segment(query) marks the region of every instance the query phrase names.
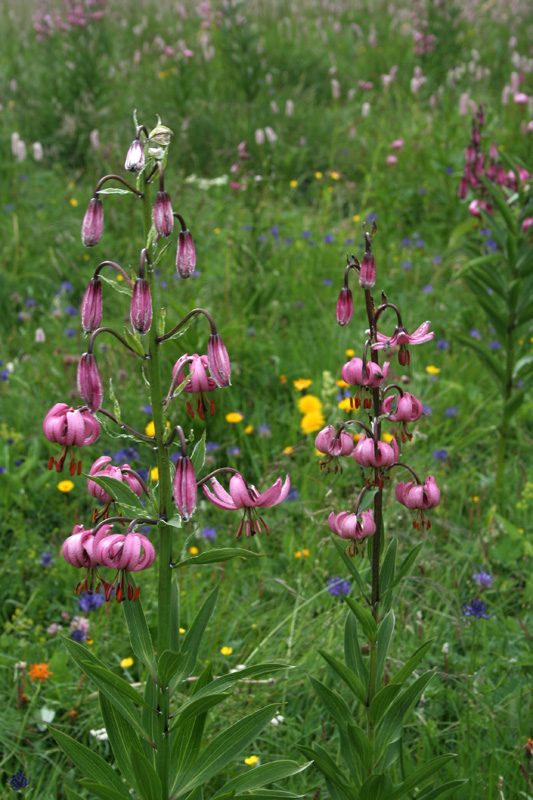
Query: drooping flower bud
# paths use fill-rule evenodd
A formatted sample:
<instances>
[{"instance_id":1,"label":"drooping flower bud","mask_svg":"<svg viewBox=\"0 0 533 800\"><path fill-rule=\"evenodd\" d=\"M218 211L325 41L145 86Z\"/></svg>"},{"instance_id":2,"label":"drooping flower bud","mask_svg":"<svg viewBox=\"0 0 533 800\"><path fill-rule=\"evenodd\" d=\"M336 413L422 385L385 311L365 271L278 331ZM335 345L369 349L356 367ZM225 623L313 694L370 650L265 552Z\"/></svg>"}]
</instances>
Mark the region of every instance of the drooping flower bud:
<instances>
[{"instance_id":1,"label":"drooping flower bud","mask_svg":"<svg viewBox=\"0 0 533 800\"><path fill-rule=\"evenodd\" d=\"M128 151L125 162L125 169L132 172L139 172L143 170L145 165L145 153L143 144L139 139L135 139L131 144Z\"/></svg>"},{"instance_id":2,"label":"drooping flower bud","mask_svg":"<svg viewBox=\"0 0 533 800\"><path fill-rule=\"evenodd\" d=\"M173 498L179 513L184 521L188 521L193 515L196 508L197 500L197 485L192 460L187 456L182 456L177 462L173 485Z\"/></svg>"},{"instance_id":3,"label":"drooping flower bud","mask_svg":"<svg viewBox=\"0 0 533 800\"><path fill-rule=\"evenodd\" d=\"M102 285L98 275L90 280L81 303L81 322L85 333L91 333L101 326L103 315L103 300Z\"/></svg>"},{"instance_id":4,"label":"drooping flower bud","mask_svg":"<svg viewBox=\"0 0 533 800\"><path fill-rule=\"evenodd\" d=\"M376 267L373 253L367 251L363 256L359 273L359 281L361 288L368 290L374 287L376 280Z\"/></svg>"},{"instance_id":5,"label":"drooping flower bud","mask_svg":"<svg viewBox=\"0 0 533 800\"><path fill-rule=\"evenodd\" d=\"M130 318L132 326L140 335L145 334L150 330L152 318L152 308L149 284L147 280L143 278L138 278L134 286L130 309Z\"/></svg>"},{"instance_id":6,"label":"drooping flower bud","mask_svg":"<svg viewBox=\"0 0 533 800\"><path fill-rule=\"evenodd\" d=\"M194 244L192 236L189 230L182 230L179 234L176 261L176 268L179 275L183 278L188 278L194 272L196 265L196 257Z\"/></svg>"},{"instance_id":7,"label":"drooping flower bud","mask_svg":"<svg viewBox=\"0 0 533 800\"><path fill-rule=\"evenodd\" d=\"M159 191L156 196L154 211L154 223L157 233L163 236L168 236L172 233L174 221L170 197L166 191Z\"/></svg>"},{"instance_id":8,"label":"drooping flower bud","mask_svg":"<svg viewBox=\"0 0 533 800\"><path fill-rule=\"evenodd\" d=\"M218 334L211 334L208 341L208 348L207 352L208 364L210 373L218 388L227 388L231 383L231 373L229 357L225 346L221 338Z\"/></svg>"},{"instance_id":9,"label":"drooping flower bud","mask_svg":"<svg viewBox=\"0 0 533 800\"><path fill-rule=\"evenodd\" d=\"M86 353L82 355L79 363L77 373L77 383L78 391L81 397L91 411L97 411L101 406L103 398L103 388L101 378L99 373L95 356L91 353Z\"/></svg>"},{"instance_id":10,"label":"drooping flower bud","mask_svg":"<svg viewBox=\"0 0 533 800\"><path fill-rule=\"evenodd\" d=\"M101 200L97 197L93 197L90 201L83 219L81 233L82 244L87 247L94 246L100 242L103 232L103 206Z\"/></svg>"},{"instance_id":11,"label":"drooping flower bud","mask_svg":"<svg viewBox=\"0 0 533 800\"><path fill-rule=\"evenodd\" d=\"M351 290L347 286L343 286L338 298L336 308L336 315L337 323L342 326L349 324L353 316L353 299Z\"/></svg>"}]
</instances>

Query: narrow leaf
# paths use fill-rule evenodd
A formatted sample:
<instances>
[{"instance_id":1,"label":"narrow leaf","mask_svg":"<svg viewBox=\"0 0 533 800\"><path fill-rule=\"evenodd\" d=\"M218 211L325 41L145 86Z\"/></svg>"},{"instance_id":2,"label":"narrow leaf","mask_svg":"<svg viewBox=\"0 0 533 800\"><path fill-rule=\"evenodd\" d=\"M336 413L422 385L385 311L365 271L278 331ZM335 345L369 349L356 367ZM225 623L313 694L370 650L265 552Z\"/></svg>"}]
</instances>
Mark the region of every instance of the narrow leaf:
<instances>
[{"instance_id":1,"label":"narrow leaf","mask_svg":"<svg viewBox=\"0 0 533 800\"><path fill-rule=\"evenodd\" d=\"M202 638L208 623L214 610L218 593L218 585L206 599L199 611L187 633L183 641L181 652L184 656L181 666L178 670L173 679L171 689L173 690L178 683L185 678L189 677L195 669L197 657Z\"/></svg>"},{"instance_id":2,"label":"narrow leaf","mask_svg":"<svg viewBox=\"0 0 533 800\"><path fill-rule=\"evenodd\" d=\"M332 540L343 562L358 585L361 592L365 597L367 591L367 587L356 566L355 565L354 560L347 556L345 552L345 548L332 536Z\"/></svg>"},{"instance_id":3,"label":"narrow leaf","mask_svg":"<svg viewBox=\"0 0 533 800\"><path fill-rule=\"evenodd\" d=\"M162 792L161 780L149 760L142 754L132 749L130 755L132 762L132 766L140 795L143 800L161 800Z\"/></svg>"},{"instance_id":4,"label":"narrow leaf","mask_svg":"<svg viewBox=\"0 0 533 800\"><path fill-rule=\"evenodd\" d=\"M370 642L375 642L377 638L377 625L370 611L362 606L358 602L346 595L343 595L343 599L348 605L361 624L364 634Z\"/></svg>"},{"instance_id":5,"label":"narrow leaf","mask_svg":"<svg viewBox=\"0 0 533 800\"><path fill-rule=\"evenodd\" d=\"M141 752L141 747L139 739L136 732L131 725L125 721L112 704L101 692L100 695L100 707L105 728L108 734L114 757L121 773L130 785L136 788L136 782L134 773L132 768L130 756L131 748L134 747L136 751Z\"/></svg>"},{"instance_id":6,"label":"narrow leaf","mask_svg":"<svg viewBox=\"0 0 533 800\"><path fill-rule=\"evenodd\" d=\"M310 681L314 690L321 700L325 708L334 719L338 726L342 728L346 726L352 719L353 715L346 703L340 695L330 689L322 682L310 676Z\"/></svg>"},{"instance_id":7,"label":"narrow leaf","mask_svg":"<svg viewBox=\"0 0 533 800\"><path fill-rule=\"evenodd\" d=\"M178 671L183 662L184 656L182 653L177 653L167 650L162 653L158 662L158 675L161 686L165 688L169 685L170 681Z\"/></svg>"},{"instance_id":8,"label":"narrow leaf","mask_svg":"<svg viewBox=\"0 0 533 800\"><path fill-rule=\"evenodd\" d=\"M122 604L126 621L128 627L131 645L133 651L136 655L145 665L149 671L153 679L155 679L156 671L153 650L153 644L140 599L135 602L126 602ZM132 577L130 579L135 587Z\"/></svg>"},{"instance_id":9,"label":"narrow leaf","mask_svg":"<svg viewBox=\"0 0 533 800\"><path fill-rule=\"evenodd\" d=\"M307 769L312 762L308 762L301 765L294 761L286 760L281 760L263 764L234 778L229 781L213 795L212 800L230 792L241 793L239 792L249 791L286 778L299 773Z\"/></svg>"},{"instance_id":10,"label":"narrow leaf","mask_svg":"<svg viewBox=\"0 0 533 800\"><path fill-rule=\"evenodd\" d=\"M453 754L448 754L433 759L425 763L408 777L401 786L395 788L393 792L389 795L388 800L397 800L408 792L415 788L420 786L429 779L435 778L435 773L443 766L456 756Z\"/></svg>"},{"instance_id":11,"label":"narrow leaf","mask_svg":"<svg viewBox=\"0 0 533 800\"><path fill-rule=\"evenodd\" d=\"M121 798L130 798L129 793L117 774L112 768L102 757L64 733L49 726L49 729L58 744L76 766L89 778L100 782L116 790Z\"/></svg>"},{"instance_id":12,"label":"narrow leaf","mask_svg":"<svg viewBox=\"0 0 533 800\"><path fill-rule=\"evenodd\" d=\"M109 670L105 667L92 664L91 662L82 660L80 664L83 670L91 678L95 677L107 684L109 690L117 692L130 700L135 704L142 706L147 706L141 694L124 679Z\"/></svg>"},{"instance_id":13,"label":"narrow leaf","mask_svg":"<svg viewBox=\"0 0 533 800\"><path fill-rule=\"evenodd\" d=\"M379 761L387 747L401 737L404 718L417 703L429 682L434 676L434 672L430 671L422 675L416 680L395 699L378 726L375 743L376 756Z\"/></svg>"},{"instance_id":14,"label":"narrow leaf","mask_svg":"<svg viewBox=\"0 0 533 800\"><path fill-rule=\"evenodd\" d=\"M382 718L394 700L401 690L401 685L389 683L377 692L371 702L369 709L369 718L373 725L376 726Z\"/></svg>"},{"instance_id":15,"label":"narrow leaf","mask_svg":"<svg viewBox=\"0 0 533 800\"><path fill-rule=\"evenodd\" d=\"M174 790L187 766L196 760L200 751L203 733L207 717L207 712L195 718L192 724L178 729L174 735L171 752L172 786L170 795L174 796ZM192 698L212 682L212 665L210 661L192 687Z\"/></svg>"},{"instance_id":16,"label":"narrow leaf","mask_svg":"<svg viewBox=\"0 0 533 800\"><path fill-rule=\"evenodd\" d=\"M359 699L361 703L365 704L366 700L366 691L362 682L356 673L340 661L331 656L319 649L318 652L326 661L333 670L347 685L355 696Z\"/></svg>"},{"instance_id":17,"label":"narrow leaf","mask_svg":"<svg viewBox=\"0 0 533 800\"><path fill-rule=\"evenodd\" d=\"M376 685L379 686L383 675L389 648L395 625L395 616L392 608L380 623L378 631L377 648L377 660Z\"/></svg>"},{"instance_id":18,"label":"narrow leaf","mask_svg":"<svg viewBox=\"0 0 533 800\"><path fill-rule=\"evenodd\" d=\"M195 556L190 557L175 564L174 568L190 565L197 566L223 562L237 557L246 558L263 557L263 554L242 548L220 548L206 551Z\"/></svg>"},{"instance_id":19,"label":"narrow leaf","mask_svg":"<svg viewBox=\"0 0 533 800\"><path fill-rule=\"evenodd\" d=\"M361 788L359 796L359 800L389 800L391 791L393 788L392 782L388 776L384 774L374 774L367 779Z\"/></svg>"},{"instance_id":20,"label":"narrow leaf","mask_svg":"<svg viewBox=\"0 0 533 800\"><path fill-rule=\"evenodd\" d=\"M345 659L346 665L354 672L355 672L364 686L368 684L368 670L364 663L361 653L357 630L357 621L353 614L349 611L345 624L344 647Z\"/></svg>"},{"instance_id":21,"label":"narrow leaf","mask_svg":"<svg viewBox=\"0 0 533 800\"><path fill-rule=\"evenodd\" d=\"M191 457L194 469L195 475L198 476L204 466L206 451L206 430L204 430L201 437L195 445Z\"/></svg>"},{"instance_id":22,"label":"narrow leaf","mask_svg":"<svg viewBox=\"0 0 533 800\"><path fill-rule=\"evenodd\" d=\"M228 693L218 693L216 694L211 694L207 696L199 698L194 698L177 710L173 716L178 719L170 730L170 734L185 723L198 716L207 712L212 707L221 703L230 696Z\"/></svg>"},{"instance_id":23,"label":"narrow leaf","mask_svg":"<svg viewBox=\"0 0 533 800\"><path fill-rule=\"evenodd\" d=\"M130 488L127 483L123 482L111 477L102 475L95 475L93 476L87 476L105 490L116 502L128 505L130 507L136 508L139 512L139 516L146 516L145 510L136 494Z\"/></svg>"},{"instance_id":24,"label":"narrow leaf","mask_svg":"<svg viewBox=\"0 0 533 800\"><path fill-rule=\"evenodd\" d=\"M326 750L314 742L312 748L306 746L298 745L298 749L308 758L313 761L315 765L324 776L334 785L347 800L353 800L353 790L349 784L342 778L345 778L338 766Z\"/></svg>"},{"instance_id":25,"label":"narrow leaf","mask_svg":"<svg viewBox=\"0 0 533 800\"><path fill-rule=\"evenodd\" d=\"M450 781L422 795L417 795L417 800L444 800L445 797L448 797L452 794L459 788L469 782L468 779L458 779L456 780Z\"/></svg>"},{"instance_id":26,"label":"narrow leaf","mask_svg":"<svg viewBox=\"0 0 533 800\"><path fill-rule=\"evenodd\" d=\"M374 750L373 746L365 732L360 727L353 723L350 723L347 728L347 735L352 742L355 750L363 766L363 770L367 773L371 771Z\"/></svg>"},{"instance_id":27,"label":"narrow leaf","mask_svg":"<svg viewBox=\"0 0 533 800\"><path fill-rule=\"evenodd\" d=\"M431 639L420 646L400 670L392 676L390 683L399 684L403 684L410 676L416 667L433 643L434 639Z\"/></svg>"},{"instance_id":28,"label":"narrow leaf","mask_svg":"<svg viewBox=\"0 0 533 800\"><path fill-rule=\"evenodd\" d=\"M384 558L380 573L380 579L379 583L382 596L392 583L394 579L397 548L397 539L395 536L391 541Z\"/></svg>"},{"instance_id":29,"label":"narrow leaf","mask_svg":"<svg viewBox=\"0 0 533 800\"><path fill-rule=\"evenodd\" d=\"M89 780L81 780L80 783L84 788L86 788L102 800L122 800L126 797L131 798L131 795L125 795L106 785L93 782ZM76 794L76 797L82 800L80 795Z\"/></svg>"}]
</instances>

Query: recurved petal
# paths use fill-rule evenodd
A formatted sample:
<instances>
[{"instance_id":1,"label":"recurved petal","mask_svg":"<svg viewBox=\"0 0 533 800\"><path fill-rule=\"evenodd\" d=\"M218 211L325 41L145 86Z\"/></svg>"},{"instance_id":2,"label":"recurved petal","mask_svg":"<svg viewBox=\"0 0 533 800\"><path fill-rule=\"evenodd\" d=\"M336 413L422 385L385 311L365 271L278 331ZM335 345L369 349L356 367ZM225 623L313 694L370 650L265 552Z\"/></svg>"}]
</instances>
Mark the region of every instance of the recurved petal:
<instances>
[{"instance_id":1,"label":"recurved petal","mask_svg":"<svg viewBox=\"0 0 533 800\"><path fill-rule=\"evenodd\" d=\"M212 504L219 508L226 510L237 510L235 503L228 493L215 478L210 478L213 491L212 493L204 483L202 487L205 496Z\"/></svg>"},{"instance_id":2,"label":"recurved petal","mask_svg":"<svg viewBox=\"0 0 533 800\"><path fill-rule=\"evenodd\" d=\"M290 476L287 474L282 486L281 479L279 477L272 487L257 497L255 504L256 506L266 508L277 504L283 501L286 497L290 488Z\"/></svg>"}]
</instances>

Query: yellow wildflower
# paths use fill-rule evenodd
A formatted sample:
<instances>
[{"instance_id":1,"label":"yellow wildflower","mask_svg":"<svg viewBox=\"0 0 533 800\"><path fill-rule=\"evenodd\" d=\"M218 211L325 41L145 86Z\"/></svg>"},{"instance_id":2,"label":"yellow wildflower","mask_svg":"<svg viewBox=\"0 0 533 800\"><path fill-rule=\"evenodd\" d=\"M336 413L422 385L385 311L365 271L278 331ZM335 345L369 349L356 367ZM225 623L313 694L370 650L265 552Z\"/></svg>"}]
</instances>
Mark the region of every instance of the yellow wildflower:
<instances>
[{"instance_id":1,"label":"yellow wildflower","mask_svg":"<svg viewBox=\"0 0 533 800\"><path fill-rule=\"evenodd\" d=\"M294 557L298 559L301 558L302 554L300 550L294 552Z\"/></svg>"},{"instance_id":2,"label":"yellow wildflower","mask_svg":"<svg viewBox=\"0 0 533 800\"><path fill-rule=\"evenodd\" d=\"M218 227L217 226L214 230L214 232L217 236L218 235L221 233L221 229Z\"/></svg>"},{"instance_id":3,"label":"yellow wildflower","mask_svg":"<svg viewBox=\"0 0 533 800\"><path fill-rule=\"evenodd\" d=\"M355 350L350 348L346 350L345 353L346 356L351 358L351 357L355 356Z\"/></svg>"},{"instance_id":4,"label":"yellow wildflower","mask_svg":"<svg viewBox=\"0 0 533 800\"><path fill-rule=\"evenodd\" d=\"M159 477L158 468L159 467L153 467L150 471L150 476L152 481L157 481Z\"/></svg>"},{"instance_id":5,"label":"yellow wildflower","mask_svg":"<svg viewBox=\"0 0 533 800\"><path fill-rule=\"evenodd\" d=\"M394 436L392 434L388 433L383 433L382 436L383 441L387 442L385 443L390 443L394 438Z\"/></svg>"},{"instance_id":6,"label":"yellow wildflower","mask_svg":"<svg viewBox=\"0 0 533 800\"><path fill-rule=\"evenodd\" d=\"M189 550L190 554L192 555L196 555L199 553L199 549L195 546L191 546Z\"/></svg>"},{"instance_id":7,"label":"yellow wildflower","mask_svg":"<svg viewBox=\"0 0 533 800\"><path fill-rule=\"evenodd\" d=\"M325 418L321 411L315 411L305 414L302 418L300 425L303 432L307 434L319 431L325 424Z\"/></svg>"},{"instance_id":8,"label":"yellow wildflower","mask_svg":"<svg viewBox=\"0 0 533 800\"><path fill-rule=\"evenodd\" d=\"M354 222L359 222L360 220L360 215L356 214L352 218Z\"/></svg>"},{"instance_id":9,"label":"yellow wildflower","mask_svg":"<svg viewBox=\"0 0 533 800\"><path fill-rule=\"evenodd\" d=\"M254 427L250 424L245 427L244 432L245 434L249 434L253 433Z\"/></svg>"},{"instance_id":10,"label":"yellow wildflower","mask_svg":"<svg viewBox=\"0 0 533 800\"><path fill-rule=\"evenodd\" d=\"M132 666L135 660L131 657L126 657L121 660L120 665L123 668L128 668Z\"/></svg>"},{"instance_id":11,"label":"yellow wildflower","mask_svg":"<svg viewBox=\"0 0 533 800\"><path fill-rule=\"evenodd\" d=\"M70 205L74 207L76 207L78 206L78 202L76 198L71 197L69 200Z\"/></svg>"},{"instance_id":12,"label":"yellow wildflower","mask_svg":"<svg viewBox=\"0 0 533 800\"><path fill-rule=\"evenodd\" d=\"M75 484L72 481L68 480L63 480L58 483L57 487L59 491L63 493L67 493L71 491L74 487Z\"/></svg>"},{"instance_id":13,"label":"yellow wildflower","mask_svg":"<svg viewBox=\"0 0 533 800\"><path fill-rule=\"evenodd\" d=\"M294 450L293 446L288 446L284 448L282 452L284 454L291 454L295 451Z\"/></svg>"},{"instance_id":14,"label":"yellow wildflower","mask_svg":"<svg viewBox=\"0 0 533 800\"><path fill-rule=\"evenodd\" d=\"M289 185L290 185L291 188L297 188L298 185L298 181L293 179L294 180L291 180Z\"/></svg>"},{"instance_id":15,"label":"yellow wildflower","mask_svg":"<svg viewBox=\"0 0 533 800\"><path fill-rule=\"evenodd\" d=\"M344 398L344 399L338 402L338 408L347 412L351 411L353 408L352 403L350 398Z\"/></svg>"},{"instance_id":16,"label":"yellow wildflower","mask_svg":"<svg viewBox=\"0 0 533 800\"><path fill-rule=\"evenodd\" d=\"M308 388L308 387L312 385L312 380L308 379L298 379L293 381L293 385L296 391L301 391Z\"/></svg>"},{"instance_id":17,"label":"yellow wildflower","mask_svg":"<svg viewBox=\"0 0 533 800\"><path fill-rule=\"evenodd\" d=\"M226 421L231 424L235 424L241 422L244 418L243 414L239 412L229 412L225 417Z\"/></svg>"},{"instance_id":18,"label":"yellow wildflower","mask_svg":"<svg viewBox=\"0 0 533 800\"><path fill-rule=\"evenodd\" d=\"M344 380L340 379L336 381L336 385L340 387L341 388L349 388L350 386L350 384L346 383Z\"/></svg>"},{"instance_id":19,"label":"yellow wildflower","mask_svg":"<svg viewBox=\"0 0 533 800\"><path fill-rule=\"evenodd\" d=\"M283 374L281 375L280 376L280 381L282 384L286 384L287 383L287 379L285 375Z\"/></svg>"},{"instance_id":20,"label":"yellow wildflower","mask_svg":"<svg viewBox=\"0 0 533 800\"><path fill-rule=\"evenodd\" d=\"M433 365L430 365L426 367L426 372L430 375L438 375L441 371L441 369Z\"/></svg>"},{"instance_id":21,"label":"yellow wildflower","mask_svg":"<svg viewBox=\"0 0 533 800\"><path fill-rule=\"evenodd\" d=\"M321 400L317 397L313 395L303 395L298 401L298 409L302 414L306 414L312 412L317 412L322 410L322 404Z\"/></svg>"},{"instance_id":22,"label":"yellow wildflower","mask_svg":"<svg viewBox=\"0 0 533 800\"><path fill-rule=\"evenodd\" d=\"M307 549L303 549L302 552L302 556L305 557L309 557L310 553L311 552Z\"/></svg>"},{"instance_id":23,"label":"yellow wildflower","mask_svg":"<svg viewBox=\"0 0 533 800\"><path fill-rule=\"evenodd\" d=\"M229 646L224 646L220 649L220 653L224 656L227 656L232 654L233 652L233 648Z\"/></svg>"},{"instance_id":24,"label":"yellow wildflower","mask_svg":"<svg viewBox=\"0 0 533 800\"><path fill-rule=\"evenodd\" d=\"M334 180L339 180L340 176L339 172L333 171L330 174L331 178Z\"/></svg>"},{"instance_id":25,"label":"yellow wildflower","mask_svg":"<svg viewBox=\"0 0 533 800\"><path fill-rule=\"evenodd\" d=\"M145 430L145 435L153 437L155 434L155 426L153 421L151 421L146 425Z\"/></svg>"},{"instance_id":26,"label":"yellow wildflower","mask_svg":"<svg viewBox=\"0 0 533 800\"><path fill-rule=\"evenodd\" d=\"M244 759L244 763L250 766L252 766L258 763L260 759L255 754Z\"/></svg>"},{"instance_id":27,"label":"yellow wildflower","mask_svg":"<svg viewBox=\"0 0 533 800\"><path fill-rule=\"evenodd\" d=\"M316 171L314 174L314 177L318 180L322 179L323 175L324 174L320 171Z\"/></svg>"},{"instance_id":28,"label":"yellow wildflower","mask_svg":"<svg viewBox=\"0 0 533 800\"><path fill-rule=\"evenodd\" d=\"M179 628L179 633L183 635L184 634L186 633L186 629L182 627Z\"/></svg>"}]
</instances>

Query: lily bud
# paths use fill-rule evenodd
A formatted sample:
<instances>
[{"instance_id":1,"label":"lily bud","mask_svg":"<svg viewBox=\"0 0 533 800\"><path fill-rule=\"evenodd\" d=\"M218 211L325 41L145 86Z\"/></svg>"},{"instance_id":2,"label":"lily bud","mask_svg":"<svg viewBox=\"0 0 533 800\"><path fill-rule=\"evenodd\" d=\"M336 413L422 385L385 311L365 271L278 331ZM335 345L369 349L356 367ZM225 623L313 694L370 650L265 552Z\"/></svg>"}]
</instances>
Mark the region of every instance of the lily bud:
<instances>
[{"instance_id":1,"label":"lily bud","mask_svg":"<svg viewBox=\"0 0 533 800\"><path fill-rule=\"evenodd\" d=\"M174 221L170 197L166 191L159 191L157 194L154 209L154 223L157 233L163 236L168 236L172 233Z\"/></svg>"},{"instance_id":2,"label":"lily bud","mask_svg":"<svg viewBox=\"0 0 533 800\"><path fill-rule=\"evenodd\" d=\"M361 288L368 290L374 287L376 280L376 268L374 256L371 252L365 252L362 259L359 274L359 281Z\"/></svg>"},{"instance_id":3,"label":"lily bud","mask_svg":"<svg viewBox=\"0 0 533 800\"><path fill-rule=\"evenodd\" d=\"M225 346L221 338L218 334L211 334L208 341L207 358L210 373L218 388L225 388L229 386L231 382L230 377L230 360Z\"/></svg>"},{"instance_id":4,"label":"lily bud","mask_svg":"<svg viewBox=\"0 0 533 800\"><path fill-rule=\"evenodd\" d=\"M102 237L103 231L103 207L102 203L98 197L93 197L90 201L83 219L81 233L82 244L87 247L93 246L99 243Z\"/></svg>"},{"instance_id":5,"label":"lily bud","mask_svg":"<svg viewBox=\"0 0 533 800\"><path fill-rule=\"evenodd\" d=\"M177 462L173 485L173 498L179 513L184 521L188 521L193 515L196 508L197 500L197 485L192 460L187 456L183 456Z\"/></svg>"},{"instance_id":6,"label":"lily bud","mask_svg":"<svg viewBox=\"0 0 533 800\"><path fill-rule=\"evenodd\" d=\"M338 298L336 308L336 315L337 323L342 326L349 324L353 316L353 299L351 290L347 286L343 286Z\"/></svg>"},{"instance_id":7,"label":"lily bud","mask_svg":"<svg viewBox=\"0 0 533 800\"><path fill-rule=\"evenodd\" d=\"M135 139L131 144L128 150L125 162L125 169L132 172L139 172L143 170L145 165L145 153L143 144L139 139Z\"/></svg>"},{"instance_id":8,"label":"lily bud","mask_svg":"<svg viewBox=\"0 0 533 800\"><path fill-rule=\"evenodd\" d=\"M77 377L77 383L78 391L81 397L91 411L97 411L101 406L103 398L103 388L97 365L96 358L93 353L84 353L81 358L78 366Z\"/></svg>"},{"instance_id":9,"label":"lily bud","mask_svg":"<svg viewBox=\"0 0 533 800\"><path fill-rule=\"evenodd\" d=\"M81 322L85 333L91 333L101 325L103 316L103 302L102 285L99 277L92 278L89 282L81 304Z\"/></svg>"},{"instance_id":10,"label":"lily bud","mask_svg":"<svg viewBox=\"0 0 533 800\"><path fill-rule=\"evenodd\" d=\"M152 318L152 308L149 284L147 280L143 278L138 278L134 286L132 299L130 309L130 318L132 326L140 335L145 334L150 330Z\"/></svg>"},{"instance_id":11,"label":"lily bud","mask_svg":"<svg viewBox=\"0 0 533 800\"><path fill-rule=\"evenodd\" d=\"M194 244L192 236L189 230L181 230L179 236L178 241L176 261L176 268L179 275L183 278L188 278L194 272L196 265L196 257Z\"/></svg>"}]
</instances>

